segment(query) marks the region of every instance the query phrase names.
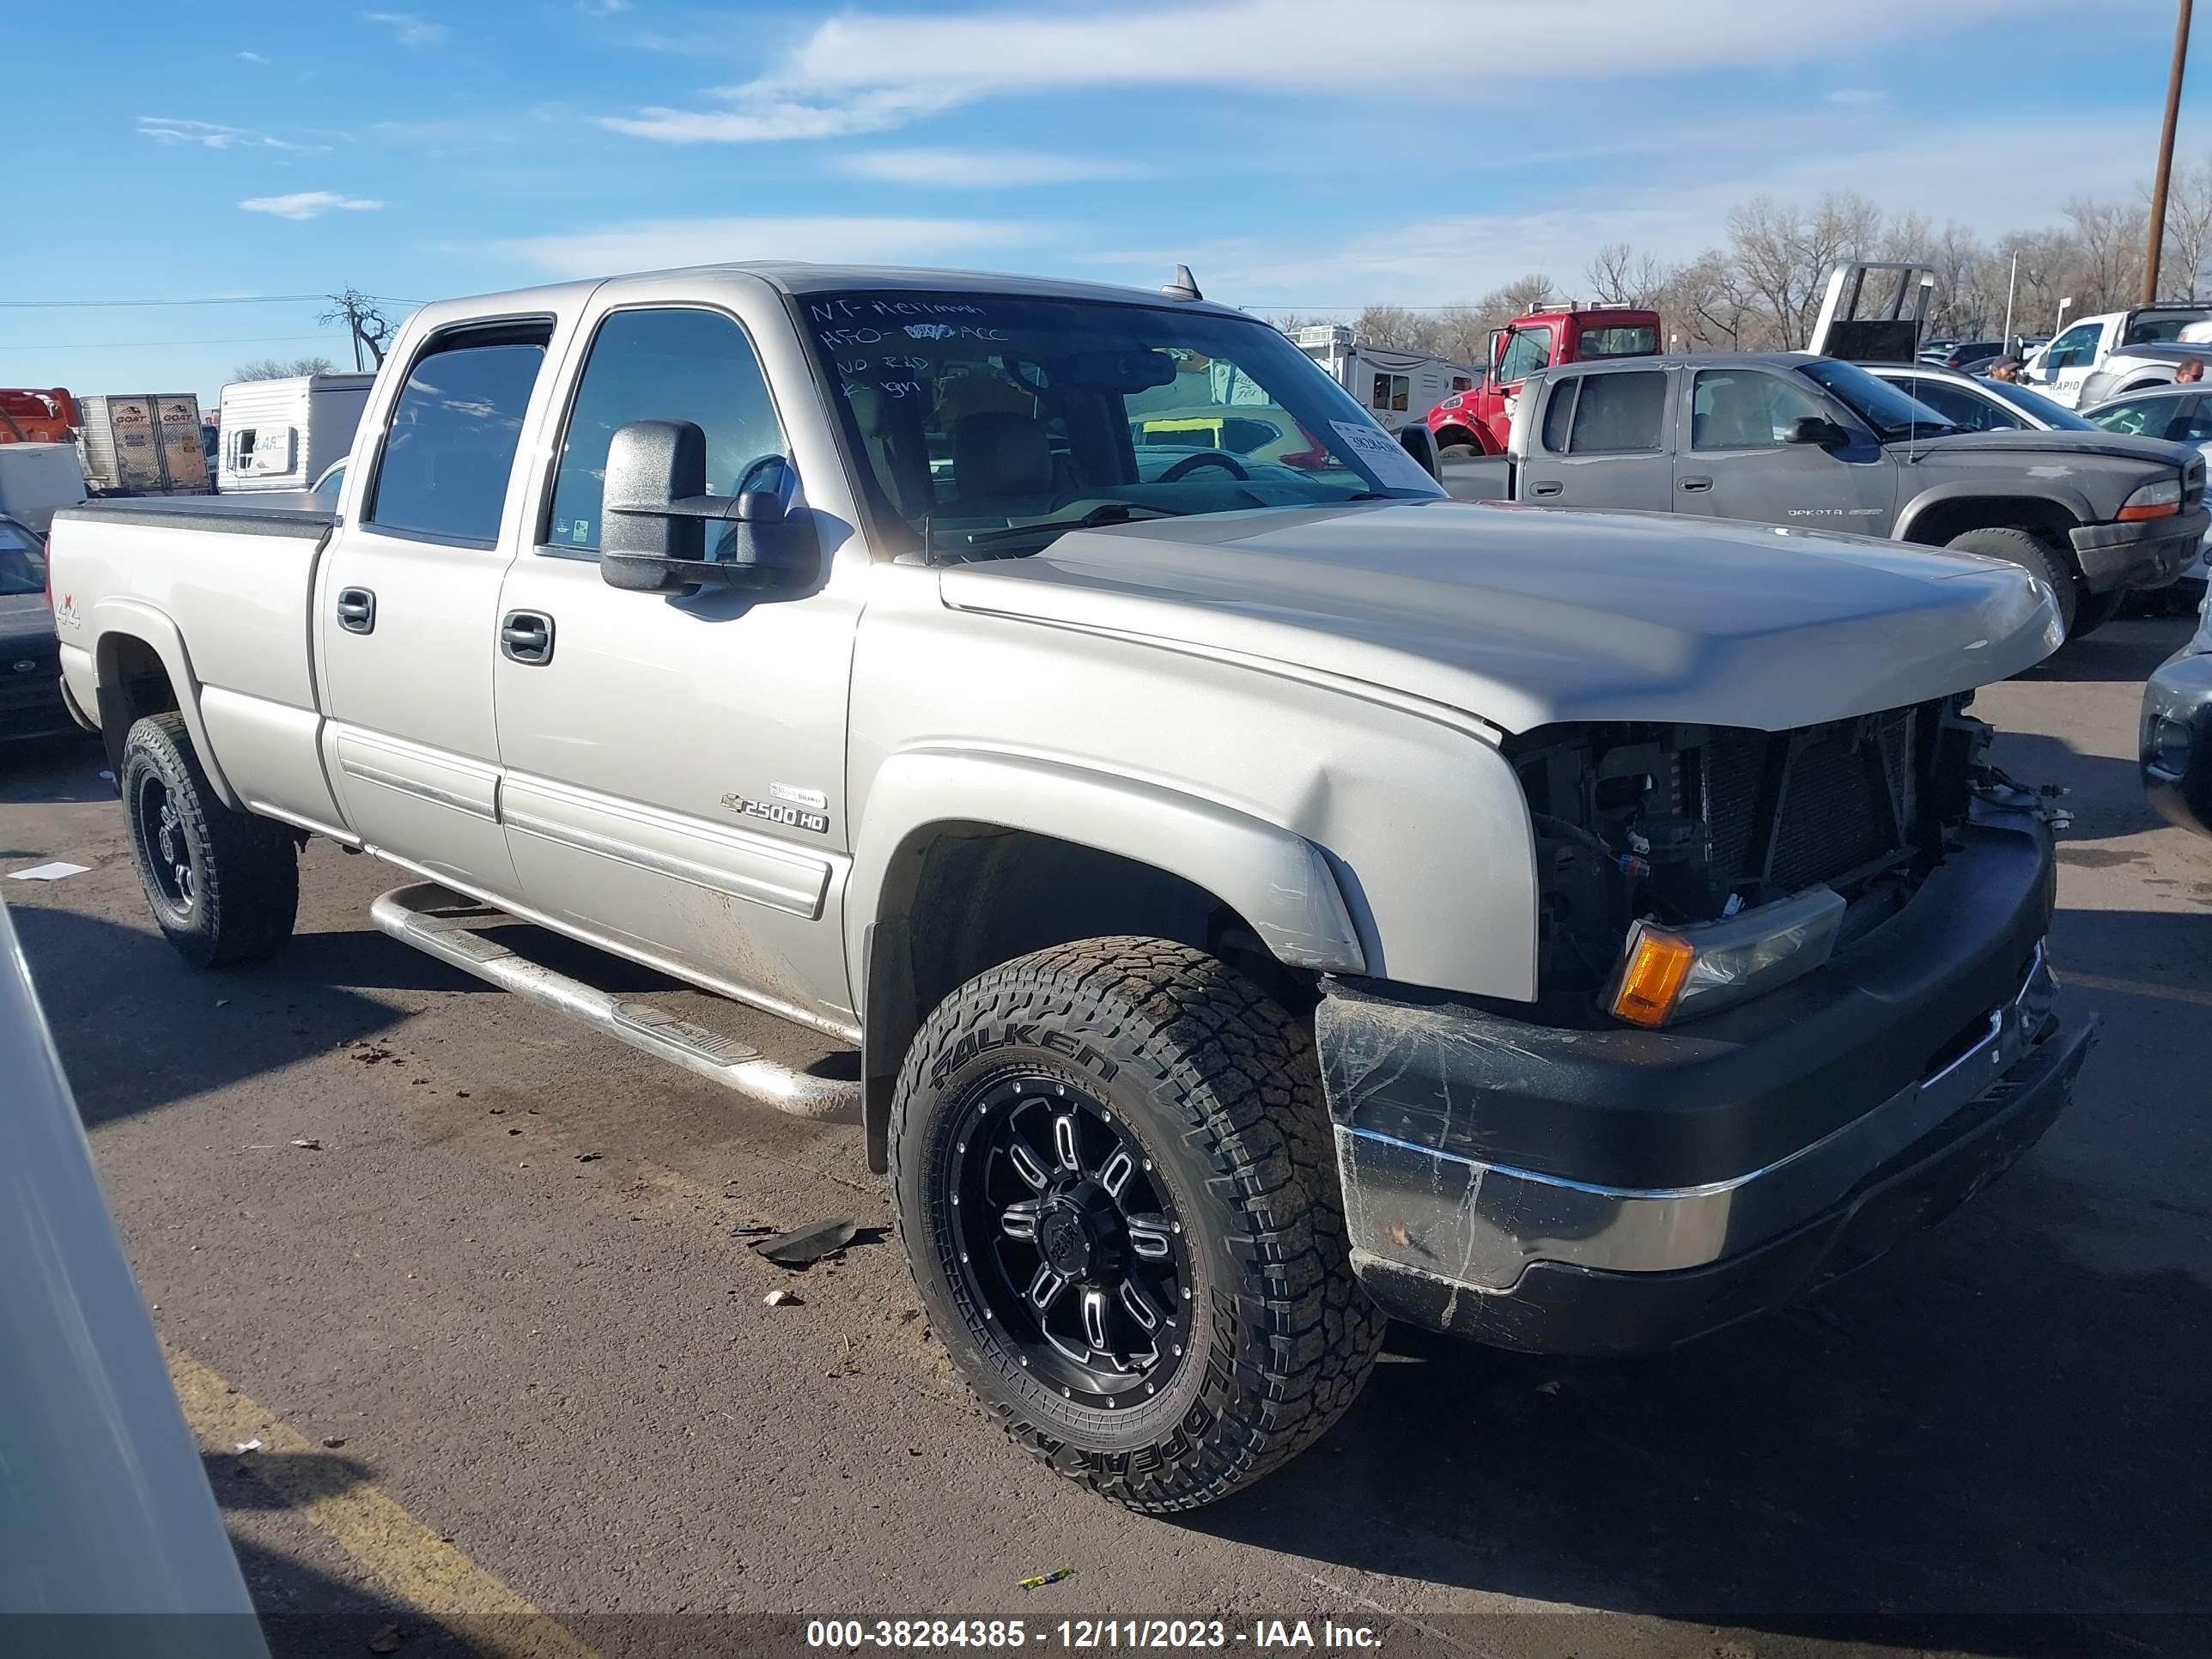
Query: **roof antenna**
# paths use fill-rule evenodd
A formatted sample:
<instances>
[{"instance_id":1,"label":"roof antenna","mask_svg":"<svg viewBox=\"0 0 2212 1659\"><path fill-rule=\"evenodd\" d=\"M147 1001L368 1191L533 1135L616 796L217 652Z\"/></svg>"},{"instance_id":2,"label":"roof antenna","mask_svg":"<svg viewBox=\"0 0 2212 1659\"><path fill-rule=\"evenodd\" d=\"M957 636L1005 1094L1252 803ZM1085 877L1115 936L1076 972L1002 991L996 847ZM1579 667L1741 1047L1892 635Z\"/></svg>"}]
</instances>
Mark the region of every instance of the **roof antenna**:
<instances>
[{"instance_id":1,"label":"roof antenna","mask_svg":"<svg viewBox=\"0 0 2212 1659\"><path fill-rule=\"evenodd\" d=\"M1170 283L1163 286L1162 292L1168 296L1186 301L1198 301L1204 298L1188 264L1178 264Z\"/></svg>"}]
</instances>

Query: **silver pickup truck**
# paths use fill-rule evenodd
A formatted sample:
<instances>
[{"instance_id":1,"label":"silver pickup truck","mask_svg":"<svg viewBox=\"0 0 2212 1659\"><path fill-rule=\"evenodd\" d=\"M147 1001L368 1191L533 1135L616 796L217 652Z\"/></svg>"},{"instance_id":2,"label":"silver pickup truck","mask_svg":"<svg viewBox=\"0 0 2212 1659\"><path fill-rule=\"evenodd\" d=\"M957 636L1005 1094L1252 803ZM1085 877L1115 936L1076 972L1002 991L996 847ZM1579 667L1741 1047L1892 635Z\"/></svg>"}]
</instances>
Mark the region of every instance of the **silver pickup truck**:
<instances>
[{"instance_id":1,"label":"silver pickup truck","mask_svg":"<svg viewBox=\"0 0 2212 1659\"><path fill-rule=\"evenodd\" d=\"M2093 1030L2059 1018L2045 953L2054 864L2038 799L1990 768L1971 694L2044 658L2061 637L2051 592L2007 563L1753 526L1462 504L1274 329L1198 297L993 276L768 264L590 282L427 307L406 325L372 394L334 512L293 503L92 506L57 521L52 571L68 696L108 743L153 915L185 955L219 966L273 951L294 926L299 842L325 836L410 873L373 913L395 937L787 1110L860 1119L931 1322L974 1390L1036 1456L1121 1504L1162 1511L1210 1503L1311 1443L1353 1401L1393 1316L1522 1349L1607 1354L1678 1343L1809 1290L1952 1208L2035 1140L2065 1103ZM539 924L857 1048L857 1083L795 1069L653 1007L548 974L475 926L488 909Z\"/></svg>"},{"instance_id":2,"label":"silver pickup truck","mask_svg":"<svg viewBox=\"0 0 2212 1659\"><path fill-rule=\"evenodd\" d=\"M2083 634L2112 617L2126 591L2170 584L2193 558L2212 517L2204 502L2205 461L2190 447L2112 434L2021 430L1968 432L1856 364L1806 353L1781 352L1573 363L1532 377L1515 411L1504 459L1454 464L1453 493L1468 500L1486 495L1538 505L1667 511L1877 536L2003 559L2027 569L2052 588L2069 635Z\"/></svg>"}]
</instances>

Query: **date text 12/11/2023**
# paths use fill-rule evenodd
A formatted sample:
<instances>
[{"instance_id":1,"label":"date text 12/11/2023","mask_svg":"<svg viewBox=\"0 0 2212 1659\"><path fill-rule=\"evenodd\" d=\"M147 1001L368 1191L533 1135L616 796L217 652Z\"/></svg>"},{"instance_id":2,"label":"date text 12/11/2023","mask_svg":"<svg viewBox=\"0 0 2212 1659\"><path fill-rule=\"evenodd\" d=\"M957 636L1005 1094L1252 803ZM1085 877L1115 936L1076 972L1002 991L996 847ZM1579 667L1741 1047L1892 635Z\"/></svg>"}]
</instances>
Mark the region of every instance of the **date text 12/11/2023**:
<instances>
[{"instance_id":1,"label":"date text 12/11/2023","mask_svg":"<svg viewBox=\"0 0 2212 1659\"><path fill-rule=\"evenodd\" d=\"M1220 1620L1077 1619L1033 1626L1022 1620L958 1620L937 1618L888 1620L833 1620L808 1621L805 1640L809 1649L842 1650L980 1648L987 1650L1039 1647L1073 1652L1241 1649L1251 1652L1360 1652L1381 1648L1381 1634L1366 1626L1340 1625L1330 1620L1256 1620L1245 1626Z\"/></svg>"}]
</instances>

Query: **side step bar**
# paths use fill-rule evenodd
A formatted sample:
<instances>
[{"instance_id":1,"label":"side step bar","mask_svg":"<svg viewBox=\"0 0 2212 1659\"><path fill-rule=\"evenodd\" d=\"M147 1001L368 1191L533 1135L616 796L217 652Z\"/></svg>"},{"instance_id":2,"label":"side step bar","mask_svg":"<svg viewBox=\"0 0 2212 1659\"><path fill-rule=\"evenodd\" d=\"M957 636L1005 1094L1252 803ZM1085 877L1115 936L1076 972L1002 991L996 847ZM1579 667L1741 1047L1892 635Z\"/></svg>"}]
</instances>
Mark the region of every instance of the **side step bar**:
<instances>
[{"instance_id":1,"label":"side step bar","mask_svg":"<svg viewBox=\"0 0 2212 1659\"><path fill-rule=\"evenodd\" d=\"M650 1004L619 998L536 963L470 927L467 920L434 913L477 904L432 882L394 888L372 903L370 918L381 931L449 964L788 1115L816 1121L860 1121L861 1085L823 1078L776 1062L750 1046L702 1028Z\"/></svg>"}]
</instances>

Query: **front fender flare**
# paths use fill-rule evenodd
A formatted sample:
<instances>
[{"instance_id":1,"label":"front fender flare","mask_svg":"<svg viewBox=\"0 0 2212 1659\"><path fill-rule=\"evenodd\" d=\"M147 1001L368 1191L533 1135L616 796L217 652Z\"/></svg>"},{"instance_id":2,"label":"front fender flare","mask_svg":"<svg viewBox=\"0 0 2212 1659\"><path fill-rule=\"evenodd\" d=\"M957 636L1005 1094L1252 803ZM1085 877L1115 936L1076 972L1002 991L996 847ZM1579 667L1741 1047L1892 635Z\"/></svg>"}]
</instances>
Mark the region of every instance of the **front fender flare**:
<instances>
[{"instance_id":1,"label":"front fender flare","mask_svg":"<svg viewBox=\"0 0 2212 1659\"><path fill-rule=\"evenodd\" d=\"M2069 514L2077 524L2093 523L2112 515L2098 514L2081 491L2057 481L2039 481L2035 488L2023 488L2011 483L1997 489L1987 482L1963 480L1935 485L1913 496L1900 511L1891 533L1893 540L1911 540L1914 527L1934 507L1961 499L2010 499L2048 504Z\"/></svg>"},{"instance_id":2,"label":"front fender flare","mask_svg":"<svg viewBox=\"0 0 2212 1659\"><path fill-rule=\"evenodd\" d=\"M98 599L89 611L101 728L119 777L122 746L127 736L127 721L121 720L121 687L116 683L111 641L128 636L151 649L164 667L198 759L222 804L237 811L246 809L228 781L204 724L199 701L200 684L193 672L188 650L175 622L152 605L123 596Z\"/></svg>"},{"instance_id":3,"label":"front fender flare","mask_svg":"<svg viewBox=\"0 0 2212 1659\"><path fill-rule=\"evenodd\" d=\"M1046 835L1150 865L1200 885L1237 910L1280 962L1306 969L1355 974L1365 971L1366 954L1334 872L1320 848L1294 832L1207 799L1162 786L1034 757L955 749L924 749L902 751L885 762L870 785L856 842L845 910L848 960L864 963L866 930L877 921L893 860L917 832L933 823L977 823Z\"/></svg>"}]
</instances>

